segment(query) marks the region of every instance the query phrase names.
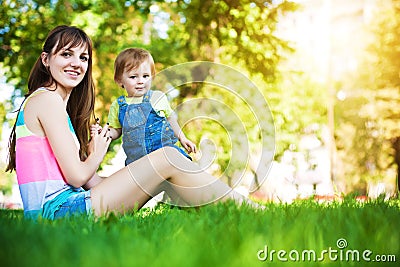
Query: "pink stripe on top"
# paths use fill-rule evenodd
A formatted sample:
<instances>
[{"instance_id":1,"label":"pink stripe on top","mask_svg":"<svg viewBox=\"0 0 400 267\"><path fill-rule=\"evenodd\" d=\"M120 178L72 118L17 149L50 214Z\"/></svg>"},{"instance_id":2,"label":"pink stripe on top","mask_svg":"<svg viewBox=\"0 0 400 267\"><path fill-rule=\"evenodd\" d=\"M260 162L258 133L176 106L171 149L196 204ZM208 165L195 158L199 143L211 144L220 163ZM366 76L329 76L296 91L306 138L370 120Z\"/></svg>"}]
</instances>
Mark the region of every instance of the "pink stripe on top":
<instances>
[{"instance_id":1,"label":"pink stripe on top","mask_svg":"<svg viewBox=\"0 0 400 267\"><path fill-rule=\"evenodd\" d=\"M16 150L18 155L16 158L16 167L18 183L21 185L26 183L50 180L65 180L49 143L47 137L34 136L27 136L18 138L16 144Z\"/></svg>"}]
</instances>

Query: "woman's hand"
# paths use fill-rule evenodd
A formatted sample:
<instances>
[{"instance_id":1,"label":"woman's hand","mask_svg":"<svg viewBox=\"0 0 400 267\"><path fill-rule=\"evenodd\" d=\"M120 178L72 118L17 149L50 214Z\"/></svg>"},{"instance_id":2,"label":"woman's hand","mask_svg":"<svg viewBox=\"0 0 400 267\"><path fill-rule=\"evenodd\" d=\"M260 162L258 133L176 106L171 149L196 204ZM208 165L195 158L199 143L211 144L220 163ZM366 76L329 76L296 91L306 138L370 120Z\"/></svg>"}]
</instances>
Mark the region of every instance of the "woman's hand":
<instances>
[{"instance_id":1,"label":"woman's hand","mask_svg":"<svg viewBox=\"0 0 400 267\"><path fill-rule=\"evenodd\" d=\"M109 125L107 124L103 127L97 124L97 131L95 125L94 128L93 132L91 126L91 141L89 142L88 149L89 157L94 157L98 163L99 164L100 164L104 157L112 140L110 136L109 135ZM99 133L99 129L101 129L100 131Z\"/></svg>"}]
</instances>

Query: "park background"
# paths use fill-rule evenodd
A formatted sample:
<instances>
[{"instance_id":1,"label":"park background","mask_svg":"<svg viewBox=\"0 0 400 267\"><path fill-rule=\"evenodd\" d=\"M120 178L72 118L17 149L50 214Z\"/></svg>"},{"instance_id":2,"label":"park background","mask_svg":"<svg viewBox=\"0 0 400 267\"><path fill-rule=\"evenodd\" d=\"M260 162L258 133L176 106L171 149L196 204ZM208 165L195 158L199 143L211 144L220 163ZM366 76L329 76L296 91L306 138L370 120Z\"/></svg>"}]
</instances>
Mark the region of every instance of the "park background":
<instances>
[{"instance_id":1,"label":"park background","mask_svg":"<svg viewBox=\"0 0 400 267\"><path fill-rule=\"evenodd\" d=\"M270 110L265 112L265 121L272 113L274 133L273 158L267 162L255 162L266 166L270 175L253 195L264 200L290 202L297 198L306 198L313 195L338 196L351 194L375 197L381 194L390 197L396 195L400 158L400 130L398 126L400 103L400 37L400 0L308 0L289 1L269 0L265 1L233 0L97 1L80 0L74 1L27 1L1 0L0 15L0 109L1 153L0 168L4 171L6 164L6 150L10 126L12 126L21 97L27 92L27 80L31 66L41 51L41 47L48 31L58 24L69 24L81 27L92 37L94 48L94 74L96 86L96 114L105 123L111 102L122 92L113 81L113 63L117 54L126 47L136 46L148 49L154 56L157 71L186 62L197 61L213 62L231 67L241 72L253 82L268 103ZM208 98L215 92L221 102L228 103L241 115L240 120L231 120L220 113L220 124L215 124L215 120L196 122L183 126L187 136L195 141L212 160L211 164L206 160L209 171L232 184L237 180L235 167L246 172L240 186L247 190L257 174L253 162L231 162L230 148L236 141L234 131L241 125L245 125L251 152L257 158L260 152L257 125L244 108L241 112L232 95L219 92L223 89L205 84L191 84L178 88L178 94L171 100L175 106L195 98ZM15 175L0 171L1 204L20 207ZM120 141L114 141L101 170L111 172L122 163L114 160L119 156ZM242 87L238 93L249 99L258 95ZM211 140L211 148L207 151L207 143L201 140ZM208 109L208 105L198 105L198 109ZM179 111L180 120L188 115Z\"/></svg>"}]
</instances>

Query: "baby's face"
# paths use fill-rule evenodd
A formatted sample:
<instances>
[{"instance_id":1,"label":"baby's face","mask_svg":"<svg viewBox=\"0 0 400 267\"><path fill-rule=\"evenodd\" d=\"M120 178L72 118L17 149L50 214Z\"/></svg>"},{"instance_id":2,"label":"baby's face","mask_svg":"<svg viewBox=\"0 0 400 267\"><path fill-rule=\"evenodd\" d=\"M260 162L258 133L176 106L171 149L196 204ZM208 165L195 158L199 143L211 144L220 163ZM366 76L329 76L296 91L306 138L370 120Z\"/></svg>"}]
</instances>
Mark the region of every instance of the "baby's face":
<instances>
[{"instance_id":1,"label":"baby's face","mask_svg":"<svg viewBox=\"0 0 400 267\"><path fill-rule=\"evenodd\" d=\"M151 85L152 76L151 75L151 68L149 62L143 62L138 68L127 71L124 72L122 77L121 82L128 94L128 97L141 97L150 89Z\"/></svg>"}]
</instances>

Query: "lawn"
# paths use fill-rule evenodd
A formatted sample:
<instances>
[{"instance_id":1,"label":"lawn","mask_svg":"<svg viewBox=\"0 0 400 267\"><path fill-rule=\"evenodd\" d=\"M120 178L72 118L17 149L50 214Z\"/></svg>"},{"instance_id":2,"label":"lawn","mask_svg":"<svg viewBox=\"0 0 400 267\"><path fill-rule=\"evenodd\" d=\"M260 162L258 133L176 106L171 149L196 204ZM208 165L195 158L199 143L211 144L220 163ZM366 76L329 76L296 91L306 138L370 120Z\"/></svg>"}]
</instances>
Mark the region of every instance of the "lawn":
<instances>
[{"instance_id":1,"label":"lawn","mask_svg":"<svg viewBox=\"0 0 400 267\"><path fill-rule=\"evenodd\" d=\"M319 204L311 200L298 201L292 204L266 204L266 210L255 210L231 203L217 204L196 208L182 209L162 204L157 206L154 210L144 209L138 212L119 216L111 215L96 220L83 217L77 217L53 221L42 220L32 221L24 219L21 211L0 210L0 266L108 266L236 266L400 266L400 200L383 201L379 200L360 204L349 197L340 203Z\"/></svg>"}]
</instances>

